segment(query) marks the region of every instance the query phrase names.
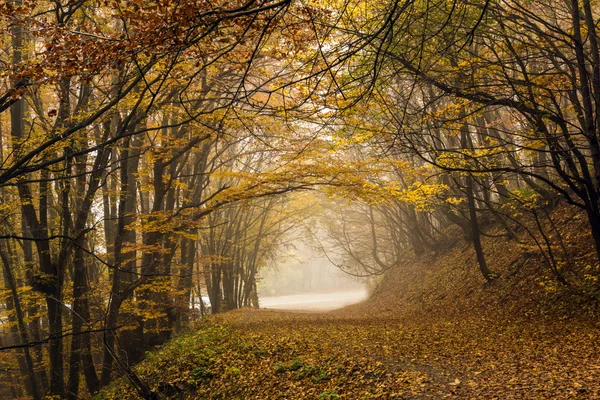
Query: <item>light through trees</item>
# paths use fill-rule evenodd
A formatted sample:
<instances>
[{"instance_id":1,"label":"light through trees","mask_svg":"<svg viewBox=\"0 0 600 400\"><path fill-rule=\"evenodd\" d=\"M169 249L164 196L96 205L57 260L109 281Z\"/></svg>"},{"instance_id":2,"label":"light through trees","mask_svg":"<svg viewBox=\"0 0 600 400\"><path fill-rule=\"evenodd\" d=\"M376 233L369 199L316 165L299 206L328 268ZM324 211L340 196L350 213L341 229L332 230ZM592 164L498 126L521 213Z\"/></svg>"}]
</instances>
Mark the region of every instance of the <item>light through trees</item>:
<instances>
[{"instance_id":1,"label":"light through trees","mask_svg":"<svg viewBox=\"0 0 600 400\"><path fill-rule=\"evenodd\" d=\"M562 201L584 211L596 252L600 254L600 54L598 39L598 5L588 0L564 2L495 0L475 3L452 1L228 1L9 1L0 4L2 35L0 43L0 255L2 266L2 371L2 382L16 382L15 375L26 377L26 384L8 385L11 396L78 398L96 393L118 375L126 376L144 399L156 396L131 368L149 350L189 326L196 300L208 295L214 313L258 304L259 272L285 244L284 234L309 223L319 239L312 243L344 271L357 276L375 276L400 266L407 251L419 255L440 251L455 225L473 249L476 270L487 283L498 277L488 262L481 240L490 225L501 227L503 235L520 244L523 236L532 237L557 282L583 293L595 293L598 284L582 283L582 272L572 267L549 211ZM518 218L525 213L537 229L522 228Z\"/></svg>"}]
</instances>

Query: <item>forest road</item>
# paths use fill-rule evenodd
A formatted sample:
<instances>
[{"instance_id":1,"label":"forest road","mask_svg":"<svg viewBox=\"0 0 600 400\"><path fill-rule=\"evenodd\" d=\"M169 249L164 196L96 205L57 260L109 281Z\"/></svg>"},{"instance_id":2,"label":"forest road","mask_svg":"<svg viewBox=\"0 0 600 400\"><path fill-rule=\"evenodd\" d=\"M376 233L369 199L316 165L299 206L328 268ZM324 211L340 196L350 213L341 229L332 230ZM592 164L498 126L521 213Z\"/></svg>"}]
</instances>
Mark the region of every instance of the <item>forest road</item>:
<instances>
[{"instance_id":1,"label":"forest road","mask_svg":"<svg viewBox=\"0 0 600 400\"><path fill-rule=\"evenodd\" d=\"M363 301L367 299L368 295L366 287L361 289L347 290L322 293L308 293L280 296L260 297L260 308L267 309L287 310L310 311L330 311Z\"/></svg>"}]
</instances>

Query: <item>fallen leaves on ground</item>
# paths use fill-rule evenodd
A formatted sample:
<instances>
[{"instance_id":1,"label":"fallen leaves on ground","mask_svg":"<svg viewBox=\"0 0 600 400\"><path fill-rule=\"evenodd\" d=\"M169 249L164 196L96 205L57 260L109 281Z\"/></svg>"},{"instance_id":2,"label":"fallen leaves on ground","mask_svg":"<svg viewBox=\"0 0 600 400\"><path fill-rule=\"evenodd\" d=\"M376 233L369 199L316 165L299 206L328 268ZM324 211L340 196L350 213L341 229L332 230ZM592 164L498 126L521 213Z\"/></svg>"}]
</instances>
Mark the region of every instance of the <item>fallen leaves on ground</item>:
<instances>
[{"instance_id":1,"label":"fallen leaves on ground","mask_svg":"<svg viewBox=\"0 0 600 400\"><path fill-rule=\"evenodd\" d=\"M459 320L401 319L379 318L368 314L336 313L315 314L248 310L240 310L209 319L196 332L177 338L151 355L136 368L137 374L165 398L180 399L438 399L450 398L471 399L600 399L600 355L597 348L599 330L593 327L565 322L546 324L541 321L517 321L469 317ZM126 382L120 381L102 394L101 399L136 399L136 395Z\"/></svg>"}]
</instances>

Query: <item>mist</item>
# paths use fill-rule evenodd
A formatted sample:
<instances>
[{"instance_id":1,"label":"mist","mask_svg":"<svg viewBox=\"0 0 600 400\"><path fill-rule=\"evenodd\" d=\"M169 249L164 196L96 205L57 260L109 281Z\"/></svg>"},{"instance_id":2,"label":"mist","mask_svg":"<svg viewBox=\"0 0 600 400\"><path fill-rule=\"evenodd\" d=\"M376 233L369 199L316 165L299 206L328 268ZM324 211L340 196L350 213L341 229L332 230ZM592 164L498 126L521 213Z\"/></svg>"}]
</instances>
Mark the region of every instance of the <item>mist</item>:
<instances>
[{"instance_id":1,"label":"mist","mask_svg":"<svg viewBox=\"0 0 600 400\"><path fill-rule=\"evenodd\" d=\"M287 251L281 251L260 274L257 282L260 308L275 309L323 311L336 309L365 300L368 294L367 285L364 278L354 277L342 271L320 250L316 249L305 241L298 239L290 244Z\"/></svg>"}]
</instances>

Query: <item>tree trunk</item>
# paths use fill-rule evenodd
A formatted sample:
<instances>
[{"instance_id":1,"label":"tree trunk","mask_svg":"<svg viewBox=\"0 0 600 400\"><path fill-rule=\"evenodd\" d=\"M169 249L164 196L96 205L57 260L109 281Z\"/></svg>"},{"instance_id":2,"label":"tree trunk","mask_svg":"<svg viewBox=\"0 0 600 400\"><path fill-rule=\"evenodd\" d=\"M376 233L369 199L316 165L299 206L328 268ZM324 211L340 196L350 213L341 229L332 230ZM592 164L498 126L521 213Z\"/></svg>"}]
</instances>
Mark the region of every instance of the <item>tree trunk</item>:
<instances>
[{"instance_id":1,"label":"tree trunk","mask_svg":"<svg viewBox=\"0 0 600 400\"><path fill-rule=\"evenodd\" d=\"M29 342L26 327L24 321L24 316L18 296L17 287L10 265L10 258L0 245L0 256L2 260L5 284L8 286L12 296L12 305L15 311L19 334L21 343L25 345ZM28 391L34 400L40 400L41 398L35 376L33 360L30 353L29 347L25 346L23 350L29 383L28 387Z\"/></svg>"},{"instance_id":2,"label":"tree trunk","mask_svg":"<svg viewBox=\"0 0 600 400\"><path fill-rule=\"evenodd\" d=\"M495 274L491 271L489 269L486 262L481 242L481 235L478 221L475 201L473 191L472 175L468 174L466 178L466 186L471 232L471 238L476 254L477 259L482 275L488 282L493 280Z\"/></svg>"}]
</instances>

